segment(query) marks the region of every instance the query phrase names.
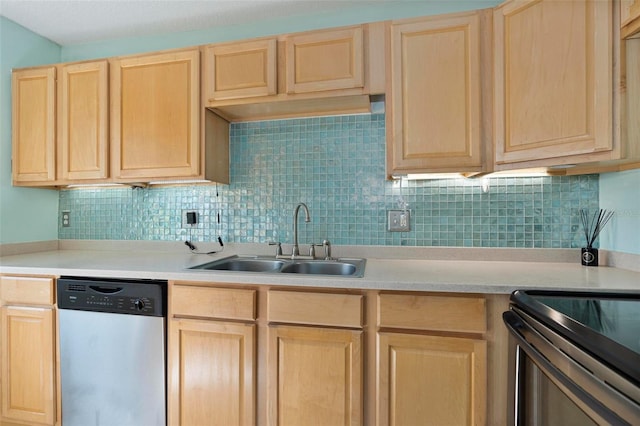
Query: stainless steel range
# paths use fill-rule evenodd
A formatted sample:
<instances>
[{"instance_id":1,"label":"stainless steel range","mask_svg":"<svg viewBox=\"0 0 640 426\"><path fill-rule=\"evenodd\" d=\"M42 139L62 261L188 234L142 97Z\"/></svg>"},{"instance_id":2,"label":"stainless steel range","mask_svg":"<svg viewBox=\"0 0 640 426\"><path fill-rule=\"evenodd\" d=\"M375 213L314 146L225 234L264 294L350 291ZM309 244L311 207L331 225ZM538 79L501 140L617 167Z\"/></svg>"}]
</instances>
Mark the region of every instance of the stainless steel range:
<instances>
[{"instance_id":1,"label":"stainless steel range","mask_svg":"<svg viewBox=\"0 0 640 426\"><path fill-rule=\"evenodd\" d=\"M504 321L510 332L510 391L511 397L510 424L542 426L599 425L640 425L640 294L635 294L544 291L517 291L511 295L511 309L503 314Z\"/></svg>"}]
</instances>

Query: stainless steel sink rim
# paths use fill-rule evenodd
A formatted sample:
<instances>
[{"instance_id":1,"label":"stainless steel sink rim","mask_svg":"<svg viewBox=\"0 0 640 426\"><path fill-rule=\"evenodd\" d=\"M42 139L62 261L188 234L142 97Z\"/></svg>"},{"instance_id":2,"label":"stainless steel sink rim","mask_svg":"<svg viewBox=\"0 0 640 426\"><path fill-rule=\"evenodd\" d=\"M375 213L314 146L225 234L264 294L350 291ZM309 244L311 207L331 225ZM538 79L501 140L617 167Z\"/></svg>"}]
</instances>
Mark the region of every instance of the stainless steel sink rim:
<instances>
[{"instance_id":1,"label":"stainless steel sink rim","mask_svg":"<svg viewBox=\"0 0 640 426\"><path fill-rule=\"evenodd\" d=\"M207 262L187 268L193 270L227 272L268 273L282 273L292 275L332 276L336 277L362 278L364 274L366 259L354 258L340 258L333 260L300 260L278 259L268 256L251 256L235 255Z\"/></svg>"}]
</instances>

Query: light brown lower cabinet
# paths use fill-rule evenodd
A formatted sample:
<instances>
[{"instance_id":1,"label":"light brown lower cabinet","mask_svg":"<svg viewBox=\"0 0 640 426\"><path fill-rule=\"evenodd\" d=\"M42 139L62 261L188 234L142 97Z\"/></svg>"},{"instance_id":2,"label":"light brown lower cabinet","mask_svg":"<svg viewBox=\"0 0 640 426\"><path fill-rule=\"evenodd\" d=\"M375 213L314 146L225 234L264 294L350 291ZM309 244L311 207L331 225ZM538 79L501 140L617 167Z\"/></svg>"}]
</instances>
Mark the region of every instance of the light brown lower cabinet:
<instances>
[{"instance_id":1,"label":"light brown lower cabinet","mask_svg":"<svg viewBox=\"0 0 640 426\"><path fill-rule=\"evenodd\" d=\"M55 312L53 306L53 278L0 277L0 374L1 391L0 424L4 425L12 422L36 425L53 425L56 421L56 389Z\"/></svg>"},{"instance_id":2,"label":"light brown lower cabinet","mask_svg":"<svg viewBox=\"0 0 640 426\"><path fill-rule=\"evenodd\" d=\"M173 365L171 374L175 376L170 389L172 401L178 401L173 407L170 424L175 425L255 425L255 398L254 357L255 325L180 319L173 322L171 328L171 342L170 356Z\"/></svg>"},{"instance_id":3,"label":"light brown lower cabinet","mask_svg":"<svg viewBox=\"0 0 640 426\"><path fill-rule=\"evenodd\" d=\"M506 411L506 353L504 327L500 323L500 313L508 308L507 296L443 293L379 292L375 306L377 317L377 368L376 372L377 394L377 425L465 425L469 426L503 424ZM488 375L489 365L493 374Z\"/></svg>"},{"instance_id":4,"label":"light brown lower cabinet","mask_svg":"<svg viewBox=\"0 0 640 426\"><path fill-rule=\"evenodd\" d=\"M208 287L201 285L184 285L180 283L172 284L170 288L169 310L168 365L168 425L185 426L222 426L235 425L250 426L256 423L256 375L256 327L253 321L255 317L255 291L250 289Z\"/></svg>"},{"instance_id":5,"label":"light brown lower cabinet","mask_svg":"<svg viewBox=\"0 0 640 426\"><path fill-rule=\"evenodd\" d=\"M379 425L478 425L485 424L486 382L486 341L475 339L393 333L379 333Z\"/></svg>"},{"instance_id":6,"label":"light brown lower cabinet","mask_svg":"<svg viewBox=\"0 0 640 426\"><path fill-rule=\"evenodd\" d=\"M362 424L362 401L363 397L362 378L363 359L362 354L362 330L345 330L314 327L271 326L269 332L269 363L268 367L269 381L269 424L283 426L310 425L315 424L319 425L348 426Z\"/></svg>"},{"instance_id":7,"label":"light brown lower cabinet","mask_svg":"<svg viewBox=\"0 0 640 426\"><path fill-rule=\"evenodd\" d=\"M506 334L499 315L508 308L508 295L471 295L447 293L397 292L231 285L222 283L171 283L169 294L169 425L256 425L264 426L313 425L411 425L496 425L506 423Z\"/></svg>"},{"instance_id":8,"label":"light brown lower cabinet","mask_svg":"<svg viewBox=\"0 0 640 426\"><path fill-rule=\"evenodd\" d=\"M270 290L267 295L268 342L267 383L267 424L272 426L317 425L354 426L363 424L363 368L364 364L363 343L363 295L317 291Z\"/></svg>"}]
</instances>

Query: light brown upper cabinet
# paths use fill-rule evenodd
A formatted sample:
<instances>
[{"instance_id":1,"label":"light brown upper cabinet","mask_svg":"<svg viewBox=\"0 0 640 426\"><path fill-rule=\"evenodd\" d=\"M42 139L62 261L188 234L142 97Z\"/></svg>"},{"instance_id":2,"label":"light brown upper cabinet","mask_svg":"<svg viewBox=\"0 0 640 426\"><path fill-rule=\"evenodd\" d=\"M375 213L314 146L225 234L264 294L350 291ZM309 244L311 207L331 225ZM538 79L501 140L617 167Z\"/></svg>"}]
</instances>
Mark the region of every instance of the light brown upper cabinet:
<instances>
[{"instance_id":1,"label":"light brown upper cabinet","mask_svg":"<svg viewBox=\"0 0 640 426\"><path fill-rule=\"evenodd\" d=\"M58 92L58 149L59 154L58 163L60 179L65 183L95 179L106 179L108 175L108 161L109 149L108 132L109 128L108 117L109 104L108 87L108 61L103 61L59 65Z\"/></svg>"},{"instance_id":2,"label":"light brown upper cabinet","mask_svg":"<svg viewBox=\"0 0 640 426\"><path fill-rule=\"evenodd\" d=\"M391 22L391 64L386 96L387 154L387 175L413 173L440 172L474 172L483 170L482 109L481 92L485 74L481 68L481 35L480 31L483 11Z\"/></svg>"},{"instance_id":3,"label":"light brown upper cabinet","mask_svg":"<svg viewBox=\"0 0 640 426\"><path fill-rule=\"evenodd\" d=\"M640 32L640 0L621 0L621 19L622 37L624 38L636 35Z\"/></svg>"},{"instance_id":4,"label":"light brown upper cabinet","mask_svg":"<svg viewBox=\"0 0 640 426\"><path fill-rule=\"evenodd\" d=\"M287 93L302 93L364 87L364 58L363 31L361 26L338 30L320 31L289 36L286 40L286 81Z\"/></svg>"},{"instance_id":5,"label":"light brown upper cabinet","mask_svg":"<svg viewBox=\"0 0 640 426\"><path fill-rule=\"evenodd\" d=\"M204 70L207 101L276 95L277 89L277 39L269 39L204 46Z\"/></svg>"},{"instance_id":6,"label":"light brown upper cabinet","mask_svg":"<svg viewBox=\"0 0 640 426\"><path fill-rule=\"evenodd\" d=\"M608 1L581 1L527 0L506 3L495 11L494 18L495 61L494 74L494 124L497 168L511 169L532 166L550 166L620 158L620 147L614 137L613 112L614 79L613 68L613 3Z\"/></svg>"},{"instance_id":7,"label":"light brown upper cabinet","mask_svg":"<svg viewBox=\"0 0 640 426\"><path fill-rule=\"evenodd\" d=\"M56 70L55 66L17 70L12 73L12 179L14 185L32 185L53 184L56 178L55 125L56 114L55 87Z\"/></svg>"},{"instance_id":8,"label":"light brown upper cabinet","mask_svg":"<svg viewBox=\"0 0 640 426\"><path fill-rule=\"evenodd\" d=\"M204 46L204 65L203 69L204 105L229 122L353 113L370 112L370 95L383 94L385 89L385 22L354 26L281 35L274 38L261 39Z\"/></svg>"},{"instance_id":9,"label":"light brown upper cabinet","mask_svg":"<svg viewBox=\"0 0 640 426\"><path fill-rule=\"evenodd\" d=\"M61 64L48 67L18 70L13 72L13 184L23 186L58 186L74 183L102 182L108 178L108 61L101 61Z\"/></svg>"},{"instance_id":10,"label":"light brown upper cabinet","mask_svg":"<svg viewBox=\"0 0 640 426\"><path fill-rule=\"evenodd\" d=\"M200 122L201 118L200 103L200 65L198 48L178 51L120 58L115 58L111 63L111 149L112 175L116 181L124 181L158 179L193 178L198 177L201 169L200 158Z\"/></svg>"}]
</instances>

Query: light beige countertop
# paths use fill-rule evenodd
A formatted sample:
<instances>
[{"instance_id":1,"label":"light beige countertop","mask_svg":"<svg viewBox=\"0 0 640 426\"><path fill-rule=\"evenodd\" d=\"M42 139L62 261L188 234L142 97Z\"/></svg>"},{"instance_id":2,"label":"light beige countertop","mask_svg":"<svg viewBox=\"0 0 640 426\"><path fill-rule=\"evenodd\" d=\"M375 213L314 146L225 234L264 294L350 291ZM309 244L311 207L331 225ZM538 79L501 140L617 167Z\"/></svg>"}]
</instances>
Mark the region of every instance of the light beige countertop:
<instances>
[{"instance_id":1,"label":"light beige countertop","mask_svg":"<svg viewBox=\"0 0 640 426\"><path fill-rule=\"evenodd\" d=\"M272 255L273 248L265 245L227 245L223 252L211 255L193 254L180 243L160 244L149 242L130 242L60 241L53 250L49 244L44 251L6 255L0 257L0 274L6 274L160 279L204 282L336 288L481 293L509 293L517 289L561 289L572 290L640 292L640 271L605 266L585 267L579 263L579 249L463 249L399 247L334 247L334 255L342 257L363 257L367 259L364 278L274 273L259 273L228 271L188 270L189 267L236 254ZM218 245L202 247L203 251L215 250Z\"/></svg>"}]
</instances>

